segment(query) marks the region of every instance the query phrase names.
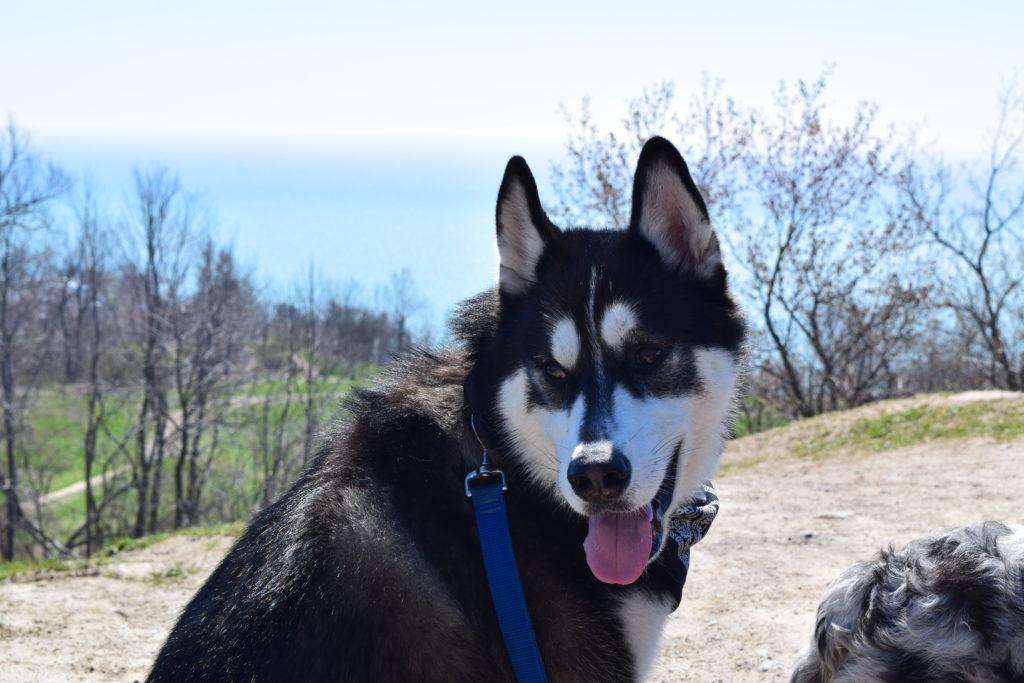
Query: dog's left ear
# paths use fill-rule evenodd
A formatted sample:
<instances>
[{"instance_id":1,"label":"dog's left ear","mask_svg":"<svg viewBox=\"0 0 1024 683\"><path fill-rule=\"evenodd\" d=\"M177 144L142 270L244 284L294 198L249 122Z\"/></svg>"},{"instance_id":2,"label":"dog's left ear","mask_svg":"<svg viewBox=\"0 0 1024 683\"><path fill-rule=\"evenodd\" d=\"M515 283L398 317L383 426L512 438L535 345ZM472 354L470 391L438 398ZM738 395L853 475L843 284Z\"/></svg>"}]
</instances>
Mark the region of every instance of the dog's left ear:
<instances>
[{"instance_id":1,"label":"dog's left ear","mask_svg":"<svg viewBox=\"0 0 1024 683\"><path fill-rule=\"evenodd\" d=\"M654 137L645 144L640 154L634 179L630 231L639 233L654 246L668 267L709 279L723 267L718 240L712 228L705 203L693 181L681 155L671 143L660 137Z\"/></svg>"},{"instance_id":2,"label":"dog's left ear","mask_svg":"<svg viewBox=\"0 0 1024 683\"><path fill-rule=\"evenodd\" d=\"M498 195L496 215L497 239L500 260L499 271L499 291L517 296L524 293L536 282L536 269L547 244L558 231L547 217L541 205L535 180L525 160L521 157L516 156L509 159Z\"/></svg>"}]
</instances>

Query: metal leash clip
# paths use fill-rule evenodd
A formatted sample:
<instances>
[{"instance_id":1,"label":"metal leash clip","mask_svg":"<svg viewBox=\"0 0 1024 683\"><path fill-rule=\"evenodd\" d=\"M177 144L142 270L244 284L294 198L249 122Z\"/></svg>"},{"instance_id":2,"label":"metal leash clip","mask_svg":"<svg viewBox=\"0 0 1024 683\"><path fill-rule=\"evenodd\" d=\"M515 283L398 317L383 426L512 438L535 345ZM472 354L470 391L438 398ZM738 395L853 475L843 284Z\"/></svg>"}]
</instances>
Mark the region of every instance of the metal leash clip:
<instances>
[{"instance_id":1,"label":"metal leash clip","mask_svg":"<svg viewBox=\"0 0 1024 683\"><path fill-rule=\"evenodd\" d=\"M502 487L502 491L507 491L508 489L504 473L500 470L490 468L488 462L488 452L475 426L475 413L471 413L470 421L472 430L482 449L482 462L480 467L467 474L464 481L466 497L472 497L472 493L471 489L473 484L485 484L500 481Z\"/></svg>"}]
</instances>

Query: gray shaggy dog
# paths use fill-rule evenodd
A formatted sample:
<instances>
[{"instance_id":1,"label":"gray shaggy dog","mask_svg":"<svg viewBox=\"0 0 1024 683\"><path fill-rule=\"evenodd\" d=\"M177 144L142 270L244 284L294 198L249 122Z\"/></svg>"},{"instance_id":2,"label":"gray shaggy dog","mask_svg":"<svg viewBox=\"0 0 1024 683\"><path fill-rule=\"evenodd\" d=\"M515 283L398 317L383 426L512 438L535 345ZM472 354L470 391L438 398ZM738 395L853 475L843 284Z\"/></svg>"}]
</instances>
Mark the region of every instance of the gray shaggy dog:
<instances>
[{"instance_id":1,"label":"gray shaggy dog","mask_svg":"<svg viewBox=\"0 0 1024 683\"><path fill-rule=\"evenodd\" d=\"M877 560L852 565L831 585L817 612L817 623L810 646L801 653L791 677L791 683L943 682L978 683L1024 681L1024 528L991 522L936 532L911 542L900 551L882 550Z\"/></svg>"}]
</instances>

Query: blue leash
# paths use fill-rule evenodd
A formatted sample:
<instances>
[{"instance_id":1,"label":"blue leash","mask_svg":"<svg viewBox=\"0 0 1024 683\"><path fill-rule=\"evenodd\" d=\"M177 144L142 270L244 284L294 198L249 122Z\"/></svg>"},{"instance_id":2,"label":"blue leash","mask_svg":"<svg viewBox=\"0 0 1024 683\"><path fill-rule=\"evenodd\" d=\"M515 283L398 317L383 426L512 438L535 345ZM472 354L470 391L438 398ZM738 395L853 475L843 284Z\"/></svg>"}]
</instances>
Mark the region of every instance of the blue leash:
<instances>
[{"instance_id":1,"label":"blue leash","mask_svg":"<svg viewBox=\"0 0 1024 683\"><path fill-rule=\"evenodd\" d=\"M546 677L522 588L512 546L503 493L507 488L503 472L488 467L486 446L484 447L482 465L465 477L465 490L474 508L484 564L493 602L507 651L518 683L547 683ZM475 434L476 430L471 415L471 424Z\"/></svg>"}]
</instances>

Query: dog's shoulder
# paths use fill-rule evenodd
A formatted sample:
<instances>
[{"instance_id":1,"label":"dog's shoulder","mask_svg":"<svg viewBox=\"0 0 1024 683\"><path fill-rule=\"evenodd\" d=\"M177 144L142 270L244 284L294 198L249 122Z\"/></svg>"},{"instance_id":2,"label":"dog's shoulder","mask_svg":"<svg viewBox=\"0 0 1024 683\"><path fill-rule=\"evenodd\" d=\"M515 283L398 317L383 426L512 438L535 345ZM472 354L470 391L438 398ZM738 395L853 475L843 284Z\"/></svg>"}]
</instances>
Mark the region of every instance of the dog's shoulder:
<instances>
[{"instance_id":1,"label":"dog's shoulder","mask_svg":"<svg viewBox=\"0 0 1024 683\"><path fill-rule=\"evenodd\" d=\"M463 415L463 385L468 365L464 353L456 348L412 350L382 372L370 386L353 392L343 405L339 419L326 434L315 461L280 503L280 514L296 517L288 525L313 522L323 533L344 533L351 543L354 530L350 526L363 524L368 517L395 518L397 508L419 507L419 502L436 491L461 483L467 467ZM461 502L461 488L455 499Z\"/></svg>"},{"instance_id":2,"label":"dog's shoulder","mask_svg":"<svg viewBox=\"0 0 1024 683\"><path fill-rule=\"evenodd\" d=\"M343 406L347 416L333 435L346 437L357 446L364 440L373 441L411 433L422 436L421 430L437 435L453 433L460 421L463 404L463 384L468 368L467 356L461 349L451 347L438 350L415 349L402 356L390 367L384 370L370 387L355 391Z\"/></svg>"}]
</instances>

